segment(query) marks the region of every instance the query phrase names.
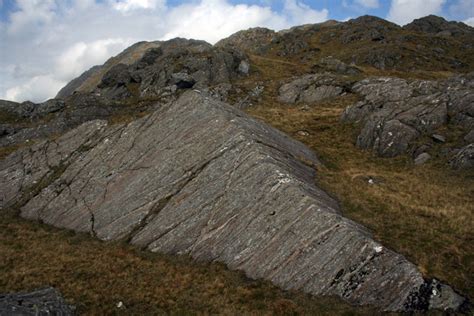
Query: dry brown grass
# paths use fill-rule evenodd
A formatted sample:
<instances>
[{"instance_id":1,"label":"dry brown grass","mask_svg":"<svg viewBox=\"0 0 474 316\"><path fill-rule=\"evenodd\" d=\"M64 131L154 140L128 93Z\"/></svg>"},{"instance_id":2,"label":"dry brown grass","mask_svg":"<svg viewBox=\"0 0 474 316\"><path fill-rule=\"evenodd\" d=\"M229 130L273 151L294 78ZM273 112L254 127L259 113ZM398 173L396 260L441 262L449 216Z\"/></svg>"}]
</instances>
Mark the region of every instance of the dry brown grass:
<instances>
[{"instance_id":1,"label":"dry brown grass","mask_svg":"<svg viewBox=\"0 0 474 316\"><path fill-rule=\"evenodd\" d=\"M252 88L257 80L264 82L266 88L261 102L248 112L293 136L314 149L325 165L319 169L317 181L340 200L345 214L370 228L377 239L410 258L427 275L436 277L453 285L464 293L474 298L473 235L474 175L449 171L442 161L415 168L409 158L383 159L355 148L353 143L357 127L340 124L339 117L343 108L356 100L353 95L313 105L308 111L303 111L300 106L287 106L276 103L275 98L280 81L310 70L305 64L278 61L274 58L260 58L253 56L252 75L239 83L244 88ZM104 243L83 235L29 222L0 211L0 292L23 291L47 285L56 286L72 304L77 305L79 312L90 315L119 314L239 314L262 315L269 314L348 315L360 315L375 314L370 310L351 307L334 298L311 298L300 293L283 292L266 282L249 280L239 273L229 271L219 264L196 264L188 258L166 256L148 253L120 243ZM131 117L125 115L112 119L118 122L128 121ZM368 185L368 176L380 181L378 185ZM124 302L127 310L118 310L115 306L120 301ZM298 135L299 130L309 131L309 136Z\"/></svg>"},{"instance_id":2,"label":"dry brown grass","mask_svg":"<svg viewBox=\"0 0 474 316\"><path fill-rule=\"evenodd\" d=\"M70 303L76 305L79 314L92 315L113 315L117 314L140 315L175 314L276 315L360 315L375 314L372 310L360 308L356 309L334 298L322 298L314 299L300 293L286 292L278 289L267 282L249 280L243 274L230 271L220 264L198 264L185 257L174 257L143 252L121 243L103 243L83 234L78 234L19 219L2 212L0 218L0 293L29 290L48 285L58 288ZM122 300L127 309L120 310L115 306Z\"/></svg>"},{"instance_id":3,"label":"dry brown grass","mask_svg":"<svg viewBox=\"0 0 474 316\"><path fill-rule=\"evenodd\" d=\"M278 74L273 75L272 69L269 60L258 59L256 68L265 71L254 75L268 83L269 88L258 105L248 109L248 113L274 126L306 144L318 153L325 166L318 170L318 182L332 194L341 201L344 214L363 224L372 230L375 237L391 248L403 254L416 263L425 275L438 278L454 286L472 298L474 293L474 172L451 171L446 165L446 161L440 158L422 166L415 166L409 157L401 157L393 159L379 158L371 153L355 148L354 141L359 127L340 123L339 117L345 107L355 102L357 97L350 95L312 105L309 110L303 110L301 105L291 106L279 104L275 99L277 85L271 83L284 77L280 68ZM368 178L374 178L378 183L374 185L369 184ZM309 136L298 135L299 130L307 131ZM288 78L293 73L287 72Z\"/></svg>"}]
</instances>

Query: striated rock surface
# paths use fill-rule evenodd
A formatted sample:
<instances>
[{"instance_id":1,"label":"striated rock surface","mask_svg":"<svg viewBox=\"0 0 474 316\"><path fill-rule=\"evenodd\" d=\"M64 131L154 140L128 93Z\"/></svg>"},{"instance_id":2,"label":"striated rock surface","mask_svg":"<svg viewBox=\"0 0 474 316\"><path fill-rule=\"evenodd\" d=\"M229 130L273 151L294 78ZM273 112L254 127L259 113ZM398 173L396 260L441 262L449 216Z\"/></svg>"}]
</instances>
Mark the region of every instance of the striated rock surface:
<instances>
[{"instance_id":1,"label":"striated rock surface","mask_svg":"<svg viewBox=\"0 0 474 316\"><path fill-rule=\"evenodd\" d=\"M320 163L314 154L301 143L225 104L190 90L177 101L161 106L156 112L128 124L109 125L104 121L92 121L84 124L53 141L46 141L19 150L0 162L0 206L18 211L25 218L38 220L52 225L89 233L103 240L122 239L149 250L172 254L187 254L198 260L223 262L232 269L243 270L250 278L264 278L285 289L294 289L317 295L337 295L352 303L374 305L384 310L397 311L425 310L429 308L458 309L465 300L449 287L434 280L425 280L415 266L400 255L374 241L366 229L341 215L337 203L315 184L315 169Z\"/></svg>"},{"instance_id":2,"label":"striated rock surface","mask_svg":"<svg viewBox=\"0 0 474 316\"><path fill-rule=\"evenodd\" d=\"M416 141L425 135L430 136L433 142L444 142L444 136L434 133L437 129L448 124L459 126L467 135L474 125L474 73L456 77L443 81L427 81L417 80L409 81L397 78L372 78L363 80L352 86L352 91L362 96L363 100L347 108L342 115L342 121L362 123L362 129L357 139L357 144L360 148L369 149L384 157L393 157L409 152L416 152Z\"/></svg>"},{"instance_id":3,"label":"striated rock surface","mask_svg":"<svg viewBox=\"0 0 474 316\"><path fill-rule=\"evenodd\" d=\"M22 315L27 316L48 315L67 316L75 314L74 308L66 303L59 292L55 289L50 287L48 288L40 289L30 292L7 294L0 294L0 315Z\"/></svg>"},{"instance_id":4,"label":"striated rock surface","mask_svg":"<svg viewBox=\"0 0 474 316\"><path fill-rule=\"evenodd\" d=\"M278 100L283 103L293 104L299 102L312 103L341 95L347 90L347 84L337 76L327 73L321 74L310 74L297 78L290 82L282 85L279 90Z\"/></svg>"}]
</instances>

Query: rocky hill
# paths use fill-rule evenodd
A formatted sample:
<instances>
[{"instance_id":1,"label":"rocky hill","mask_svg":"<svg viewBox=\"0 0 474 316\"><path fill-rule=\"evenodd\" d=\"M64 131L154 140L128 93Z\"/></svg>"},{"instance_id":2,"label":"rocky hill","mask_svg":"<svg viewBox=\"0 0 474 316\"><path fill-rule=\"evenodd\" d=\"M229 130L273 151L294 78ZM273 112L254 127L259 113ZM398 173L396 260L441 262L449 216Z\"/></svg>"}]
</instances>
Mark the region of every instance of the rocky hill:
<instances>
[{"instance_id":1,"label":"rocky hill","mask_svg":"<svg viewBox=\"0 0 474 316\"><path fill-rule=\"evenodd\" d=\"M243 271L251 279L265 279L284 289L340 298L354 305L369 305L379 310L405 312L433 309L468 311L473 282L471 265L474 182L474 33L471 27L432 16L416 20L403 28L378 18L366 16L345 23L333 21L276 32L261 28L238 32L213 46L203 41L178 39L162 42L140 42L70 82L55 98L40 104L0 101L0 208L6 213L87 234L105 241L120 241L148 251L176 255L186 255L198 261L223 263L231 269ZM412 230L408 225L425 225L426 230ZM442 192L433 200L433 192Z\"/></svg>"}]
</instances>

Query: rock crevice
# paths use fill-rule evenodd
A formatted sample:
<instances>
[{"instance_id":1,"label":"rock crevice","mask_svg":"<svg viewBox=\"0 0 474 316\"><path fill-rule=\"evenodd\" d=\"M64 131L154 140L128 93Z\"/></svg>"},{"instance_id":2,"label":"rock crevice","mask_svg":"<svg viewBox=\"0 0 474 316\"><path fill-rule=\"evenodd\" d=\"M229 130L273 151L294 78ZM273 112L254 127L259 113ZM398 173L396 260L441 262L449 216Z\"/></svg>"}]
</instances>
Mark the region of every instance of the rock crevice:
<instances>
[{"instance_id":1,"label":"rock crevice","mask_svg":"<svg viewBox=\"0 0 474 316\"><path fill-rule=\"evenodd\" d=\"M194 91L187 91L179 99L132 123L108 126L104 121L93 121L82 125L57 139L56 146L49 146L47 142L39 143L30 149L21 149L0 162L0 207L7 208L19 198L25 201L17 206L22 217L41 220L51 225L90 233L103 240L124 240L148 250L171 254L185 254L201 261L220 261L230 268L243 270L250 278L264 278L285 289L299 290L316 295L337 295L354 304L371 305L390 311L408 311L435 307L457 309L464 299L444 284L439 293L448 299L437 305L431 297L428 306L410 303L426 281L416 267L405 258L376 242L364 227L342 216L336 201L315 184L315 169L320 163L314 153L302 144L226 104ZM51 173L56 165L62 165L61 172L38 188L33 196L20 183L31 183ZM23 166L36 166L26 173Z\"/></svg>"}]
</instances>

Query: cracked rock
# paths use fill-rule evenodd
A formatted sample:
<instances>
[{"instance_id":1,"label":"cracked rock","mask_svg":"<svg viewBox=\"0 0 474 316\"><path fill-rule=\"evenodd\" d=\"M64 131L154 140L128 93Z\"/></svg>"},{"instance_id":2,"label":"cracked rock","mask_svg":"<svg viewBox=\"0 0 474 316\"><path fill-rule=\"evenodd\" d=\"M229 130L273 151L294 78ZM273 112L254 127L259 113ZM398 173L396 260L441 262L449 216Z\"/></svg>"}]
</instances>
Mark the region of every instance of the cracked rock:
<instances>
[{"instance_id":1,"label":"cracked rock","mask_svg":"<svg viewBox=\"0 0 474 316\"><path fill-rule=\"evenodd\" d=\"M353 304L374 306L387 311L427 310L431 305L415 303L426 301L425 289L431 281L425 280L415 265L402 256L376 242L367 229L342 215L337 202L315 184L315 170L320 164L315 154L301 143L224 103L193 91L187 91L176 101L163 106L151 114L128 124L107 125L102 121L94 121L84 124L60 137L53 143L44 142L19 150L0 162L0 207L16 209L24 218L37 219L54 226L90 233L103 240L124 240L150 251L172 254L186 254L197 260L222 262L232 269L244 271L249 278L268 280L286 290L299 290L310 294L338 296ZM456 310L464 300L446 284L439 289L448 300L437 301L436 308Z\"/></svg>"},{"instance_id":2,"label":"cracked rock","mask_svg":"<svg viewBox=\"0 0 474 316\"><path fill-rule=\"evenodd\" d=\"M373 78L365 79L357 83L352 87L352 91L359 94L363 99L355 104L346 108L342 115L341 120L345 122L361 123L362 128L357 140L357 147L372 150L382 157L393 157L415 151L416 141L424 135L432 138L434 142L443 143L447 140L444 136L434 133L437 129L448 124L456 125L467 130L472 130L474 113L474 72L442 81L407 80L396 78Z\"/></svg>"},{"instance_id":3,"label":"cracked rock","mask_svg":"<svg viewBox=\"0 0 474 316\"><path fill-rule=\"evenodd\" d=\"M303 76L281 86L279 92L278 100L283 103L293 104L298 102L311 103L338 96L343 94L346 90L345 85L337 76L325 73L323 74L311 74Z\"/></svg>"}]
</instances>

